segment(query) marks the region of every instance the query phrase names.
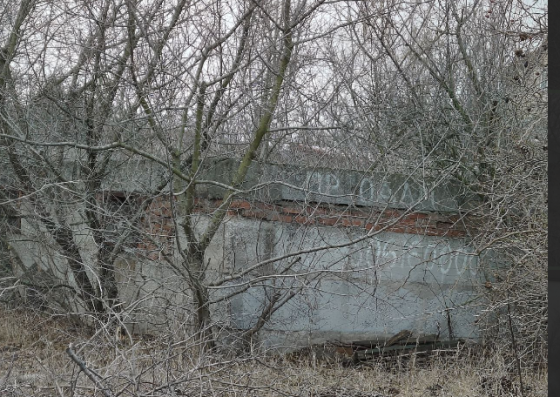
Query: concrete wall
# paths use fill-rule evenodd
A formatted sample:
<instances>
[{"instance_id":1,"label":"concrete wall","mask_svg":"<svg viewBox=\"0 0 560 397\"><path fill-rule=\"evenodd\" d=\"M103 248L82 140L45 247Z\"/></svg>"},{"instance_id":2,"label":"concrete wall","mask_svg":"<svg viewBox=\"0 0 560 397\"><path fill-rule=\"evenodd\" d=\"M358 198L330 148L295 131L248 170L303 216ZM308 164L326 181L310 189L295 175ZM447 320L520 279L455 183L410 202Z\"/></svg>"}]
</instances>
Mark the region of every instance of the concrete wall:
<instances>
[{"instance_id":1,"label":"concrete wall","mask_svg":"<svg viewBox=\"0 0 560 397\"><path fill-rule=\"evenodd\" d=\"M330 340L352 341L390 337L405 328L419 334L440 334L441 338L455 337L478 338L475 322L476 309L470 301L476 296L476 288L485 282L478 268L478 260L464 239L455 239L399 233L384 232L351 246L305 254L293 270L303 275L298 277L269 280L229 301L230 326L235 329L247 329L254 325L269 296L275 291L306 285L302 292L275 313L262 335L265 346L290 346L324 342ZM261 222L239 218L225 224L226 252L237 253L225 263L225 269L231 272L270 257L276 257L302 249L347 242L362 236L361 231L342 228L293 225L279 222ZM213 291L216 294L228 294L233 287ZM267 274L276 274L272 265ZM238 280L236 284L242 284L244 280Z\"/></svg>"},{"instance_id":2,"label":"concrete wall","mask_svg":"<svg viewBox=\"0 0 560 397\"><path fill-rule=\"evenodd\" d=\"M468 219L460 214L477 203L474 198L464 193L458 185L447 183L430 185L428 180L422 184L412 178L397 175L387 177L344 170L306 169L283 165L254 164L243 188L260 187L236 198L229 208L229 217L205 257L213 270L208 281L214 281L265 260L329 245L338 246L363 238L360 242L346 246L305 253L291 270L299 276L283 277L278 273L290 258L265 267L245 278L211 290L213 298L228 295L244 286L251 278L268 277L244 292L213 308L222 325L232 330L245 330L253 327L271 295L304 286L300 293L275 312L259 336L266 347L289 348L336 339L346 341L385 339L404 329L412 330L416 335L439 334L441 338L478 338L475 299L486 278L479 268L479 260L468 244ZM205 214L210 213L222 202L223 188L208 184L199 187L200 198L197 205L203 227ZM229 158L208 165L201 178L226 183L233 175L235 163ZM165 225L168 203L155 203L152 225ZM156 249L152 259L158 260ZM161 226L158 233L167 233Z\"/></svg>"},{"instance_id":3,"label":"concrete wall","mask_svg":"<svg viewBox=\"0 0 560 397\"><path fill-rule=\"evenodd\" d=\"M282 200L324 203L382 208L408 208L413 207L418 211L441 212L455 212L471 208L476 201L475 197L466 193L459 184L445 181L418 179L414 176L396 175L389 175L323 168L306 169L288 165L253 163L249 171L243 188L248 189L259 186L256 190L244 196L265 201L278 201ZM231 180L236 169L236 159L223 159L208 164L201 178L226 183ZM201 188L201 193L217 199L222 196L223 190L214 186L207 185Z\"/></svg>"},{"instance_id":4,"label":"concrete wall","mask_svg":"<svg viewBox=\"0 0 560 397\"><path fill-rule=\"evenodd\" d=\"M286 293L295 289L301 291L275 312L258 340L268 347L290 348L332 340L351 341L389 338L405 328L418 335L439 334L441 338L477 338L475 297L486 277L479 267L479 259L468 245L469 219L461 213L476 204L476 200L462 191L459 185L422 180L404 176L384 176L344 170L302 169L293 166L254 163L243 187L247 192L237 196L230 206L227 218L205 254L210 271L207 280L210 284L265 260L289 255L284 259L262 266L245 277L211 288L211 300L242 290L250 279L252 287L211 307L220 326L235 332L253 327L271 295ZM116 264L121 298L126 305L134 305L134 315L127 319L139 332L171 322L188 323L190 314L188 285L161 259L163 249L178 259L169 203L164 197L153 202L143 225L161 244L145 241L136 250L120 257ZM117 169L117 177L105 182L104 189L111 191L143 192L159 183L165 170L141 163ZM212 182L198 185L198 231L203 230L211 213L219 204L224 190ZM228 183L235 169L235 160L225 159L207 164L201 176L204 180ZM91 237L85 231L77 241L84 253L91 249ZM298 257L289 274L282 273L282 268ZM25 250L14 236L14 247Z\"/></svg>"}]
</instances>

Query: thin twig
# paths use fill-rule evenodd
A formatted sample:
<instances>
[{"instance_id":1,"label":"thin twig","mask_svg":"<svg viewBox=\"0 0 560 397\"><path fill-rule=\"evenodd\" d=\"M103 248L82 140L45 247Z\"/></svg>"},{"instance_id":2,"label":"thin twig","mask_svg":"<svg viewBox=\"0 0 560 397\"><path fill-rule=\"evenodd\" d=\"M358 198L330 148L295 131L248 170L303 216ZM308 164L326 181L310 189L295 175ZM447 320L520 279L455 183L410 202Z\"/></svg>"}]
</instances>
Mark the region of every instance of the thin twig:
<instances>
[{"instance_id":1,"label":"thin twig","mask_svg":"<svg viewBox=\"0 0 560 397\"><path fill-rule=\"evenodd\" d=\"M513 352L515 357L517 368L520 384L520 393L522 397L524 397L524 387L522 375L521 364L518 352L515 336L512 324L510 304L508 302L507 306L508 312L508 322L509 330L511 335Z\"/></svg>"},{"instance_id":2,"label":"thin twig","mask_svg":"<svg viewBox=\"0 0 560 397\"><path fill-rule=\"evenodd\" d=\"M106 397L114 397L114 395L110 388L104 385L99 375L96 375L93 371L89 369L83 361L77 356L73 350L73 346L72 342L66 350L66 351L69 356L80 368L86 375L89 378L94 382L96 386L100 388L103 393Z\"/></svg>"}]
</instances>

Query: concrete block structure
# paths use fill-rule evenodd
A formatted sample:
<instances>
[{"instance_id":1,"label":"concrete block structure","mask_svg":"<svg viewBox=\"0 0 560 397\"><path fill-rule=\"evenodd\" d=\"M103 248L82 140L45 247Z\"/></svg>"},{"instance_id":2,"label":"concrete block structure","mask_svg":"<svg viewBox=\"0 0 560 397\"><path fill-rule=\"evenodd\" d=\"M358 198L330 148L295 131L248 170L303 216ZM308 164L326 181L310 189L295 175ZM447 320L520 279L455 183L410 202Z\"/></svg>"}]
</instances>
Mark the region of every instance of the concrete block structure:
<instances>
[{"instance_id":1,"label":"concrete block structure","mask_svg":"<svg viewBox=\"0 0 560 397\"><path fill-rule=\"evenodd\" d=\"M274 295L287 297L285 303L271 313L265 326L259 331L257 342L268 348L290 349L310 344L331 341L384 340L403 330L409 330L418 336L434 334L443 339L463 338L478 339L479 332L475 323L480 287L486 282L486 274L480 267L479 257L469 244L469 234L475 223L466 213L477 205L476 198L462 191L461 186L447 181L426 181L403 175L383 175L336 169L310 169L278 164L259 164L254 162L244 184L229 206L227 216L205 254L207 274L213 317L218 327L234 334L253 327ZM133 331L141 332L173 323L188 322L190 297L186 280L182 280L164 258L179 258L170 195L162 195L150 203L139 225L151 239L141 238L134 249L120 255L115 264L120 299L125 307L133 308L126 320ZM211 214L221 205L224 190L220 183L227 184L238 160L226 158L206 163L200 180L217 182L199 184L195 207L198 230L203 230ZM141 173L123 168L104 184L105 192L141 195L146 188L157 184L165 170L140 163ZM12 246L20 252L26 266L43 266L38 246L29 250L23 235L33 232L23 224L21 236L12 236ZM90 232L83 229L82 240L77 242L84 252L92 248ZM245 271L245 276L227 282L228 276ZM58 269L64 274L64 260L59 257ZM178 241L188 242L182 235ZM79 218L73 223L79 228ZM90 276L95 279L95 268Z\"/></svg>"}]
</instances>

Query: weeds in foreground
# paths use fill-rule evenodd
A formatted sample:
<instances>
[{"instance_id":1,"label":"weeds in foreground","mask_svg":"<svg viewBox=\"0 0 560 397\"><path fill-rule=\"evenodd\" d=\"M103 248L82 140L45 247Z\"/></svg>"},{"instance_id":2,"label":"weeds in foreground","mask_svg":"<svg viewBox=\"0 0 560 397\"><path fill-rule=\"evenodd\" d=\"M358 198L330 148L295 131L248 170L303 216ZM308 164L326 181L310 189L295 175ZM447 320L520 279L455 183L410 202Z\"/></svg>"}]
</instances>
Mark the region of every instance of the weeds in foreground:
<instances>
[{"instance_id":1,"label":"weeds in foreground","mask_svg":"<svg viewBox=\"0 0 560 397\"><path fill-rule=\"evenodd\" d=\"M0 316L3 320L0 329L0 396L106 396L299 396L304 397L474 396L487 397L510 396L545 396L547 392L547 373L545 368L524 370L524 389L521 393L514 366L508 363L500 352L483 352L479 349L436 352L429 355L412 355L390 359L382 358L350 365L341 357L318 360L315 355L281 356L266 355L242 357L230 354L200 354L193 340L178 332L149 339L135 338L131 341L115 337L105 330L96 333L77 327L67 320L24 311L10 311L0 308ZM74 359L67 353L70 345Z\"/></svg>"}]
</instances>

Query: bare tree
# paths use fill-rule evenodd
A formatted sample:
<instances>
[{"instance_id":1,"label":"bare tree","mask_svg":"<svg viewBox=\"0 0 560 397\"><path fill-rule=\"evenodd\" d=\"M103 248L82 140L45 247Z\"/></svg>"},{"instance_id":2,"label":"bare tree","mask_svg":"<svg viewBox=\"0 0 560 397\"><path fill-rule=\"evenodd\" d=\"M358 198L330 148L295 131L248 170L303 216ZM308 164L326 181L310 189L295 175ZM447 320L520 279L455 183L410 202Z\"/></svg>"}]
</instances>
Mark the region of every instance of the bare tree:
<instances>
[{"instance_id":1,"label":"bare tree","mask_svg":"<svg viewBox=\"0 0 560 397\"><path fill-rule=\"evenodd\" d=\"M209 3L206 8L183 1L147 4L139 1L58 4L22 2L16 17L7 12L5 17L13 26L3 39L2 122L2 149L8 154L9 184L17 199L5 194L2 205L20 215L23 239L4 242L15 247L14 258L23 273L27 264L39 260L52 279L63 278L61 302L72 312L84 310L103 320L123 309L116 285L115 261L123 252L137 248L139 233L161 252L162 258L176 275L187 282L194 303L197 328L202 339L212 341L209 286L216 288L244 277L275 261L262 261L234 274L209 280L205 253L226 219L232 200L245 190L243 186L252 163L259 156L268 157L286 136L272 137L273 124L284 125L292 120L303 128L320 117L320 109L302 117L291 103L298 97L301 103L306 93L298 76L300 70L314 68L312 54L316 41L344 26L335 20L321 26L314 18L325 6L323 1L293 3L289 0L279 3ZM147 210L156 201L167 200L175 228L166 236L176 238L170 250L165 251L159 238L143 231ZM273 293L258 322L247 334L256 333L273 313L302 289L283 288L281 293ZM203 179L212 158L226 154L240 157L224 180ZM221 203L204 222L197 211L197 199L207 188L223 188ZM297 256L297 250L276 260L285 262L274 274L290 272ZM135 160L139 172L155 173L147 183L140 178L128 184ZM39 244L26 253L24 239L31 237ZM74 291L81 298L76 301L65 294ZM278 276L262 277L262 283Z\"/></svg>"},{"instance_id":2,"label":"bare tree","mask_svg":"<svg viewBox=\"0 0 560 397\"><path fill-rule=\"evenodd\" d=\"M542 273L546 168L542 83L546 72L546 12L522 2L496 1L490 10L479 1L432 1L411 4L398 2L255 1L209 2L114 0L57 3L28 1L2 4L0 37L0 148L7 170L0 198L2 206L2 246L20 281L32 285L71 312L90 313L103 324L121 320L121 313L141 306L154 291L144 279L137 295L125 300L116 286L131 265L127 255L152 260L187 286L186 301L193 303L195 330L200 340L213 347L213 308L237 295L256 290L264 297L255 321L243 331L247 341L287 304L313 287L320 291L320 278L336 269L335 259L326 267L321 256L354 246L346 258L353 264L342 273L347 280L366 271L352 255L365 250L360 246L419 208L421 201L450 178L483 202L468 214L483 218L475 242L479 253L498 248L508 251L515 265L504 283L489 278L496 313L509 305L524 313L535 310L522 296L512 297L528 271L536 277L539 318L519 317L517 332L542 339L545 316L540 302L546 302ZM266 161L315 167L350 168L384 179L401 172L401 186L417 181L420 193L393 220L385 222L382 209L367 209L371 225L336 243L318 235L309 248L306 235L298 228L300 242L273 255L260 249L275 238L264 226L256 231L259 241L246 245L257 253L240 266L223 272L211 259L216 245L223 242L231 212L247 197L270 204L275 181L299 191L299 200L314 211L325 210L335 197L310 176L306 187L290 186L278 175L254 175L269 172ZM346 214L356 212L360 194L356 190L344 196ZM47 281L31 277L30 263L39 263ZM149 221L155 207L171 226ZM203 208L206 197L220 195L213 208ZM32 249L26 249L26 239L33 240Z\"/></svg>"},{"instance_id":3,"label":"bare tree","mask_svg":"<svg viewBox=\"0 0 560 397\"><path fill-rule=\"evenodd\" d=\"M481 254L490 249L500 251L511 265L505 273L494 268L495 263L485 263L489 277L484 294L490 300L491 325L500 317L502 331L519 339L517 357L525 357L528 363L544 360L546 344L547 303L546 240L547 177L546 96L548 31L546 4L496 0L487 6L481 2L431 1L417 4L385 3L374 6L364 3L357 4L353 13L356 23L347 28L356 45L355 56L367 60L361 64L371 69L373 73L359 75L353 78L342 75L351 91L355 106L371 133L370 141L382 149L403 169L413 159L422 159L427 175L450 171L457 180L482 199L483 204L472 213L481 219L474 242Z\"/></svg>"}]
</instances>

